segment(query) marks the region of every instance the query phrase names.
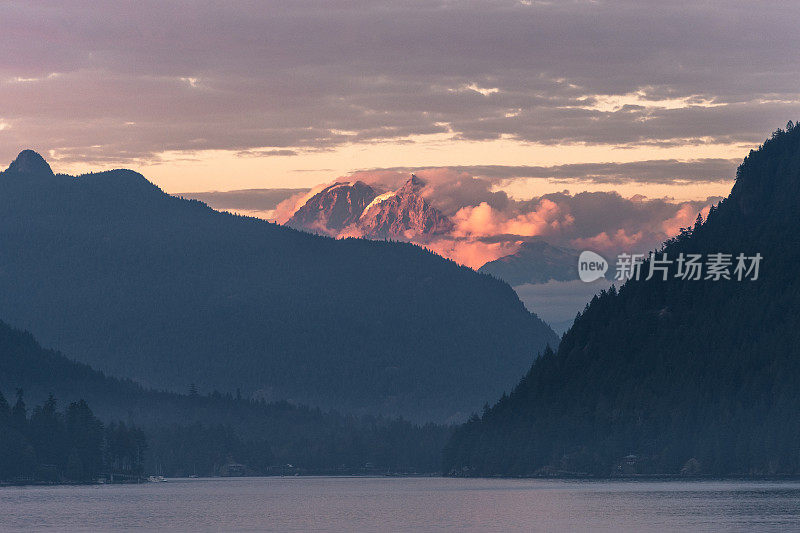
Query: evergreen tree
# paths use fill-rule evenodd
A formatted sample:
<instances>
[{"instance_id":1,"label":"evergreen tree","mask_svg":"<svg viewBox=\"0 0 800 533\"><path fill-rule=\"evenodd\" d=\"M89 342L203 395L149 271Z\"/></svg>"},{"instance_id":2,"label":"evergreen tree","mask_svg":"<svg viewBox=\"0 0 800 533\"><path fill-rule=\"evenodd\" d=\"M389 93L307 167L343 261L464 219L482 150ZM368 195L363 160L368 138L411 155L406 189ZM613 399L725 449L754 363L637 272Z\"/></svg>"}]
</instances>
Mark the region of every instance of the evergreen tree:
<instances>
[{"instance_id":1,"label":"evergreen tree","mask_svg":"<svg viewBox=\"0 0 800 533\"><path fill-rule=\"evenodd\" d=\"M63 465L66 457L68 444L63 417L57 410L57 405L54 397L51 393L45 403L41 406L35 407L30 418L29 427L30 441L36 452L37 459L40 463L50 465Z\"/></svg>"},{"instance_id":2,"label":"evergreen tree","mask_svg":"<svg viewBox=\"0 0 800 533\"><path fill-rule=\"evenodd\" d=\"M462 411L476 409L516 379L543 345L559 341L550 328L526 309L509 285L411 244L318 237L264 221L217 212L202 203L169 196L134 171L115 170L78 176L54 175L38 153L21 154L22 162L0 174L0 295L0 318L34 327L45 345L60 344L69 356L159 389L186 391L192 381L202 390L241 391L243 399L267 390L271 396L346 411L445 420ZM106 408L99 402L91 403L96 410ZM66 402L73 399L53 391Z\"/></svg>"},{"instance_id":3,"label":"evergreen tree","mask_svg":"<svg viewBox=\"0 0 800 533\"><path fill-rule=\"evenodd\" d=\"M11 427L23 433L27 432L27 409L23 397L25 392L20 388L16 388L16 401L11 412Z\"/></svg>"},{"instance_id":4,"label":"evergreen tree","mask_svg":"<svg viewBox=\"0 0 800 533\"><path fill-rule=\"evenodd\" d=\"M102 468L103 423L96 418L84 400L69 404L66 414L66 427L71 456L74 453L79 461L72 461L73 467L80 466L80 475L77 479L90 480L97 478Z\"/></svg>"},{"instance_id":5,"label":"evergreen tree","mask_svg":"<svg viewBox=\"0 0 800 533\"><path fill-rule=\"evenodd\" d=\"M0 427L4 427L8 425L10 421L11 415L11 409L4 395L0 391Z\"/></svg>"},{"instance_id":6,"label":"evergreen tree","mask_svg":"<svg viewBox=\"0 0 800 533\"><path fill-rule=\"evenodd\" d=\"M607 291L592 299L563 338L557 352L545 351L510 395L457 430L445 448L444 470L456 474L548 475L559 472L604 475L632 473L704 475L800 474L800 392L796 386L800 378L800 287L796 269L800 261L800 241L796 230L800 207L800 128L793 124L785 131L778 130L759 150L751 152L739 168L731 195L711 210L705 222L699 216L694 226L666 243L661 251L674 260L681 254L737 254L763 257L757 281L660 279L627 281L618 291Z\"/></svg>"}]
</instances>

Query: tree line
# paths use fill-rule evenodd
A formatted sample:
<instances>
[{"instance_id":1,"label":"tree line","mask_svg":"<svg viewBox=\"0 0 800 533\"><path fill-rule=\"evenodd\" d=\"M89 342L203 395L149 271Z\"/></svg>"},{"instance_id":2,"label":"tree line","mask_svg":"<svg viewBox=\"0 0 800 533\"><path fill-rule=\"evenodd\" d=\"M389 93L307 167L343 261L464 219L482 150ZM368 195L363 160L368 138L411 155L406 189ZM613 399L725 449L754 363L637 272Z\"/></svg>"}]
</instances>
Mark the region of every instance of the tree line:
<instances>
[{"instance_id":1,"label":"tree line","mask_svg":"<svg viewBox=\"0 0 800 533\"><path fill-rule=\"evenodd\" d=\"M441 461L441 450L451 431L451 427L437 424L415 424L405 419L363 415L357 416L281 401L268 402L265 398L227 392L200 393L196 387L188 387L188 395L147 389L129 380L114 378L68 359L58 352L43 349L30 333L11 328L0 320L0 390L13 400L15 388L24 388L27 403L46 404L51 392L65 405L83 400L92 407L94 416L124 434L134 425L146 435L147 449L137 457L145 473L173 476L196 474L200 476L219 475L223 466L231 462L247 465L247 475L282 473L288 463L294 470L303 473L362 473L365 468L383 472L437 472ZM111 465L112 469L128 471L128 460L121 460L122 468ZM124 420L124 424L110 422Z\"/></svg>"},{"instance_id":2,"label":"tree line","mask_svg":"<svg viewBox=\"0 0 800 533\"><path fill-rule=\"evenodd\" d=\"M405 473L429 473L437 471L440 463L440 451L450 432L450 427L431 424L419 426L405 420L348 416L283 402L268 403L216 392L206 395L183 396L188 404L185 422L160 422L139 426L130 421L103 423L84 400L72 401L62 410L51 393L41 405L28 409L22 389L17 389L13 406L0 391L0 482L33 483L86 483L103 479L116 482L138 481L150 474L178 477L196 475L201 477L227 475L229 464L240 464L243 468L237 475Z\"/></svg>"},{"instance_id":3,"label":"tree line","mask_svg":"<svg viewBox=\"0 0 800 533\"><path fill-rule=\"evenodd\" d=\"M16 389L16 400L12 406L0 391L0 481L35 482L92 482L104 475L116 476L123 479L137 479L142 473L142 467L148 445L144 432L139 428L119 421L105 425L96 417L87 403L83 400L72 402L63 410L59 410L55 397L51 394L43 404L35 406L30 412L25 404L23 389Z\"/></svg>"},{"instance_id":4,"label":"tree line","mask_svg":"<svg viewBox=\"0 0 800 533\"><path fill-rule=\"evenodd\" d=\"M504 389L526 369L529 358L557 337L548 326L528 312L508 285L408 243L322 238L263 221L216 212L202 203L168 196L133 171L117 170L77 177L24 175L11 170L0 175L0 295L0 319L33 329L40 341L96 368L162 390L185 390L193 381L201 392L241 389L244 396L263 395L269 400L287 399L342 411L441 421L459 419ZM503 357L486 357L493 350L503 351Z\"/></svg>"},{"instance_id":5,"label":"tree line","mask_svg":"<svg viewBox=\"0 0 800 533\"><path fill-rule=\"evenodd\" d=\"M800 281L796 273L800 262L800 239L796 229L800 206L800 127L791 123L743 160L730 196L711 209L708 215L667 242L661 251L674 258L682 254L760 254L764 259L758 281L738 282L734 280L631 279L617 289L602 292L580 313L556 350L546 350L511 393L458 429L444 450L444 471L460 475L621 475L625 474L756 475L800 475L800 394L797 387L800 374Z\"/></svg>"}]
</instances>

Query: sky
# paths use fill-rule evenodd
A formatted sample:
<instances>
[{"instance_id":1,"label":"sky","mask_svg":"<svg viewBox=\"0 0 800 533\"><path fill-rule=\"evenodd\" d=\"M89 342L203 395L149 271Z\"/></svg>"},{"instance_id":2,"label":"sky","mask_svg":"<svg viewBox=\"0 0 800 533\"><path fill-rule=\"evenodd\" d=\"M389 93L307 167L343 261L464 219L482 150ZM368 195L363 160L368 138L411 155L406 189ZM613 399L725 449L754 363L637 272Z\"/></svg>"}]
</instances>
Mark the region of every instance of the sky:
<instances>
[{"instance_id":1,"label":"sky","mask_svg":"<svg viewBox=\"0 0 800 533\"><path fill-rule=\"evenodd\" d=\"M647 231L679 215L687 218L729 192L738 162L774 130L800 117L799 2L773 2L638 0L378 0L172 1L56 2L0 1L0 161L10 161L23 147L40 151L56 171L73 174L118 167L134 168L169 193L237 192L204 196L210 204L270 218L280 198L265 189L290 188L292 193L355 177L396 176L423 171L432 176L461 176L464 188L439 187L438 202L475 192L451 214L472 215L474 234L509 230L506 222L534 217L551 202L561 206L562 222L577 215L566 210L596 193L597 213L629 210L646 201L657 207L649 221L621 217L614 228L597 218L597 232L576 232L564 242ZM505 207L485 202L486 191L507 196ZM484 257L461 260L472 265Z\"/></svg>"},{"instance_id":2,"label":"sky","mask_svg":"<svg viewBox=\"0 0 800 533\"><path fill-rule=\"evenodd\" d=\"M169 192L312 186L352 171L392 167L491 166L508 178L528 178L527 166L537 167L535 182L547 181L546 167L587 163L686 162L681 178L706 180L708 158L735 161L713 173L707 196L727 192L721 182L748 150L795 115L800 100L797 22L800 4L780 1L758 4L730 1L516 1L297 0L224 3L196 1L54 2L0 2L0 157L9 160L23 147L38 149L64 173L123 166L138 169ZM596 182L577 167L567 175L579 184ZM655 191L680 195L667 176ZM531 183L518 185L518 195L537 188Z\"/></svg>"}]
</instances>

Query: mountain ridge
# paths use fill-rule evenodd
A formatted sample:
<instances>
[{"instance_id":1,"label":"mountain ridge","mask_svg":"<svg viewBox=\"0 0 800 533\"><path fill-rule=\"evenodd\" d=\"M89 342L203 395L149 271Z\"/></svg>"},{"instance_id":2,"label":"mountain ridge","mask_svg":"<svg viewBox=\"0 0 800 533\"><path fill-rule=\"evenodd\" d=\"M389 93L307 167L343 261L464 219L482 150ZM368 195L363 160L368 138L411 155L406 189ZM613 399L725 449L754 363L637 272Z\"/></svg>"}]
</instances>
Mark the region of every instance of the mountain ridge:
<instances>
[{"instance_id":1,"label":"mountain ridge","mask_svg":"<svg viewBox=\"0 0 800 533\"><path fill-rule=\"evenodd\" d=\"M390 238L400 236L408 238L416 235L429 236L450 232L453 227L452 221L434 207L422 197L421 190L426 184L413 173L403 186L392 195L371 206L362 213L358 224L363 236L370 238Z\"/></svg>"},{"instance_id":2,"label":"mountain ridge","mask_svg":"<svg viewBox=\"0 0 800 533\"><path fill-rule=\"evenodd\" d=\"M269 466L290 463L308 473L357 472L367 462L402 471L435 471L438 467L437 457L448 428L428 424L420 428L404 420L369 417L359 418L282 402L266 402L215 391L207 395L149 390L130 380L109 377L87 365L70 360L60 353L43 348L30 333L15 329L0 320L0 396L12 398L16 390L22 389L27 404L31 406L54 397L54 402L62 406L85 399L100 419L107 424L124 420L127 425L135 424L146 431L149 446L144 454L150 469L171 476L185 476L192 472L208 475L219 475L218 466L232 457L263 474L270 473ZM0 444L8 461L9 442L0 431ZM196 462L204 459L206 468Z\"/></svg>"},{"instance_id":3,"label":"mountain ridge","mask_svg":"<svg viewBox=\"0 0 800 533\"><path fill-rule=\"evenodd\" d=\"M551 280L562 281L572 281L578 279L578 258L580 254L577 250L551 245L543 240L523 242L520 247L514 254L508 255L486 263L477 270L480 272L490 274L514 286L530 283L546 283Z\"/></svg>"},{"instance_id":4,"label":"mountain ridge","mask_svg":"<svg viewBox=\"0 0 800 533\"><path fill-rule=\"evenodd\" d=\"M457 430L446 448L444 470L456 475L626 475L630 474L709 475L798 475L800 467L796 444L800 433L800 396L795 385L800 378L800 322L796 312L800 299L796 270L800 255L800 240L794 228L800 209L800 129L791 123L744 159L729 197L712 208L705 222L701 221L665 243L662 252L675 259L681 254L732 255L763 256L758 280L732 280L633 279L594 298L563 337L560 347L541 356L510 394Z\"/></svg>"},{"instance_id":5,"label":"mountain ridge","mask_svg":"<svg viewBox=\"0 0 800 533\"><path fill-rule=\"evenodd\" d=\"M46 180L22 179L17 171L0 173L0 285L0 315L14 326L30 331L45 344L111 374L133 378L147 386L182 391L193 381L202 391L239 389L271 400L286 399L358 413L400 414L419 420L464 419L491 391L502 392L545 345L559 342L550 328L527 311L509 286L409 244L315 236L261 220L214 211L201 202L169 196L138 173L126 169L74 176L58 174Z\"/></svg>"},{"instance_id":6,"label":"mountain ridge","mask_svg":"<svg viewBox=\"0 0 800 533\"><path fill-rule=\"evenodd\" d=\"M304 229L325 234L330 234L340 231L353 224L357 223L363 211L377 195L376 191L370 186L360 181L352 183L334 183L313 196L291 216L286 225L295 229Z\"/></svg>"},{"instance_id":7,"label":"mountain ridge","mask_svg":"<svg viewBox=\"0 0 800 533\"><path fill-rule=\"evenodd\" d=\"M362 181L334 183L313 196L293 214L286 223L289 227L334 236L355 236L373 239L407 239L420 236L425 237L446 233L452 230L453 222L425 199L421 193L426 183L413 173L410 178L397 190L381 193Z\"/></svg>"}]
</instances>

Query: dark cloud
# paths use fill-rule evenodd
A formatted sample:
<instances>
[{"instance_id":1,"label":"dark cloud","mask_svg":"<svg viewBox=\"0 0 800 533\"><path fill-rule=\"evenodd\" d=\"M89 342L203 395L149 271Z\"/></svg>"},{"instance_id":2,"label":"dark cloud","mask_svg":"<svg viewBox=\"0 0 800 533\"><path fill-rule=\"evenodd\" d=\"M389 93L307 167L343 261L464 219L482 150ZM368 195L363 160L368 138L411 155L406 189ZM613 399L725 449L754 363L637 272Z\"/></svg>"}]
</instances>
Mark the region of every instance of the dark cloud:
<instances>
[{"instance_id":1,"label":"dark cloud","mask_svg":"<svg viewBox=\"0 0 800 533\"><path fill-rule=\"evenodd\" d=\"M712 197L703 200L682 202L678 203L658 198L651 199L639 197L625 198L615 192L582 192L573 195L563 192L548 194L531 200L518 202L517 209L521 212L528 212L537 208L544 201L551 201L562 208L562 212L569 215L570 223L557 233L557 240L563 244L570 244L574 247L595 242L597 247L607 250L641 252L657 248L665 239L678 233L679 228L692 225L698 213L722 198Z\"/></svg>"},{"instance_id":2,"label":"dark cloud","mask_svg":"<svg viewBox=\"0 0 800 533\"><path fill-rule=\"evenodd\" d=\"M285 156L296 156L300 154L297 151L288 149L281 149L279 150L244 150L237 153L236 155L240 157L262 157Z\"/></svg>"},{"instance_id":3,"label":"dark cloud","mask_svg":"<svg viewBox=\"0 0 800 533\"><path fill-rule=\"evenodd\" d=\"M246 151L266 147L284 152L332 147L345 142L394 139L416 134L450 132L455 138L492 139L505 135L532 142L553 143L673 144L718 142L757 143L779 125L798 116L800 65L796 60L800 3L784 1L764 3L718 0L690 3L666 0L631 0L543 2L495 1L332 0L322 4L308 0L242 1L233 5L207 1L104 3L77 0L0 3L0 146L0 158L9 159L20 146L56 148L63 161L147 159L164 150L224 149ZM622 107L609 106L607 95L628 95Z\"/></svg>"},{"instance_id":4,"label":"dark cloud","mask_svg":"<svg viewBox=\"0 0 800 533\"><path fill-rule=\"evenodd\" d=\"M495 181L528 178L551 179L568 181L577 180L608 184L639 183L670 184L686 182L702 183L707 182L725 182L733 180L737 166L741 161L736 159L705 158L687 161L681 161L674 159L648 160L623 163L588 163L547 166L507 165L458 165L446 167L451 170ZM420 172L428 167L395 167L376 170L406 172Z\"/></svg>"},{"instance_id":5,"label":"dark cloud","mask_svg":"<svg viewBox=\"0 0 800 533\"><path fill-rule=\"evenodd\" d=\"M219 192L188 192L175 194L175 196L199 200L206 203L214 209L223 210L266 211L274 210L283 201L295 195L307 193L309 189L248 189Z\"/></svg>"}]
</instances>

